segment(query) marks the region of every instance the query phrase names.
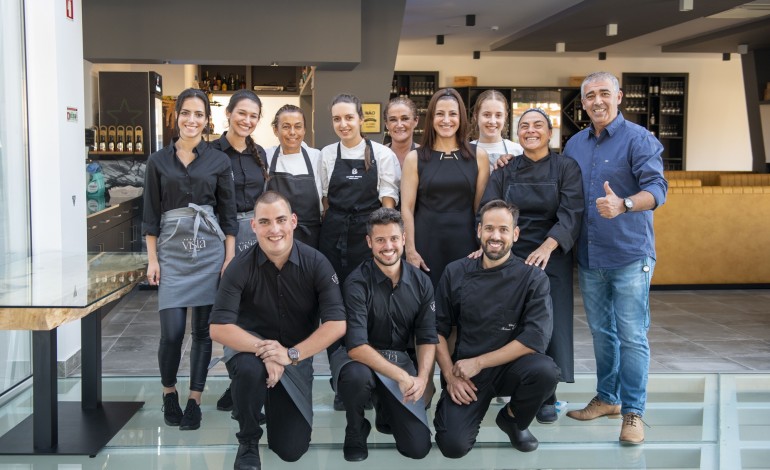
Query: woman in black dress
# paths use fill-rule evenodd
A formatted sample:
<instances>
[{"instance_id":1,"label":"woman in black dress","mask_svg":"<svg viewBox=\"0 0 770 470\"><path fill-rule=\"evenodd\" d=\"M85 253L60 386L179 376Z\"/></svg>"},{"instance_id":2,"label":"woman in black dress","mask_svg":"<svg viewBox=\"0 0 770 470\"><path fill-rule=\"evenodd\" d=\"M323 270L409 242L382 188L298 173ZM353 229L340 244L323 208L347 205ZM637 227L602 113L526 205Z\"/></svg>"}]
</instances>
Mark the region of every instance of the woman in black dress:
<instances>
[{"instance_id":1,"label":"woman in black dress","mask_svg":"<svg viewBox=\"0 0 770 470\"><path fill-rule=\"evenodd\" d=\"M502 199L519 207L520 213L518 224L520 228L520 236L511 251L528 264L543 269L548 276L554 316L552 337L546 352L561 369L561 381L574 383L573 326L573 262L572 249L579 234L584 205L581 171L574 160L552 152L548 146L552 132L552 125L548 116L543 110L535 108L525 111L518 123L518 139L523 148L523 155L514 158L504 167L493 172L482 199L482 205L491 200ZM544 403L536 417L539 423L553 423L557 418L555 407L556 399L555 394Z\"/></svg>"},{"instance_id":2,"label":"woman in black dress","mask_svg":"<svg viewBox=\"0 0 770 470\"><path fill-rule=\"evenodd\" d=\"M475 228L475 215L489 176L489 166L487 154L484 150L471 145L464 139L468 132L467 112L462 100L456 90L449 88L437 91L429 102L421 147L409 153L404 162L401 189L401 208L406 230L406 258L409 263L428 272L435 288L446 265L450 262L463 257L478 247Z\"/></svg>"},{"instance_id":3,"label":"woman in black dress","mask_svg":"<svg viewBox=\"0 0 770 470\"><path fill-rule=\"evenodd\" d=\"M229 158L201 139L210 118L209 100L200 89L186 89L177 97L175 114L178 135L170 145L151 155L147 162L144 191L143 231L146 237L148 256L147 278L151 285L157 285L161 334L158 357L163 393L164 422L170 426L178 426L183 430L198 429L201 419L200 402L212 349L208 322L220 275L235 254L235 238L238 230L232 172ZM176 386L188 306L192 309L192 346L190 356L190 392L184 414L180 407Z\"/></svg>"},{"instance_id":4,"label":"woman in black dress","mask_svg":"<svg viewBox=\"0 0 770 470\"><path fill-rule=\"evenodd\" d=\"M212 147L227 154L230 159L234 181L237 215L239 228L236 240L236 253L240 253L256 243L256 236L251 227L251 222L255 201L264 190L267 171L265 152L253 139L251 135L262 117L262 103L258 96L250 90L238 90L232 95L226 108L226 114L228 122L228 130L222 134L220 138L211 143Z\"/></svg>"}]
</instances>

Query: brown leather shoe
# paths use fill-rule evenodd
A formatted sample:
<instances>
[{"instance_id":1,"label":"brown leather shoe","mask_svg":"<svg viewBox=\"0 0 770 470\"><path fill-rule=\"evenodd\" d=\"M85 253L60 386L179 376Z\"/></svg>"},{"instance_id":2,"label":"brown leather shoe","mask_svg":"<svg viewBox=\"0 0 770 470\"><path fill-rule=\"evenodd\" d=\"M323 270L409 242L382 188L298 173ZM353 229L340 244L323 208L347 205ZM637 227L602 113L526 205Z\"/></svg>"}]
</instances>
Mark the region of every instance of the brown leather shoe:
<instances>
[{"instance_id":1,"label":"brown leather shoe","mask_svg":"<svg viewBox=\"0 0 770 470\"><path fill-rule=\"evenodd\" d=\"M580 410L574 410L567 412L567 416L576 420L585 421L592 420L603 416L607 416L611 418L620 418L621 406L609 404L602 401L596 395L587 405L586 407Z\"/></svg>"},{"instance_id":2,"label":"brown leather shoe","mask_svg":"<svg viewBox=\"0 0 770 470\"><path fill-rule=\"evenodd\" d=\"M643 426L644 424L641 416L632 412L630 412L623 415L623 421L619 439L622 444L627 444L634 445L642 443L644 440L644 430Z\"/></svg>"}]
</instances>

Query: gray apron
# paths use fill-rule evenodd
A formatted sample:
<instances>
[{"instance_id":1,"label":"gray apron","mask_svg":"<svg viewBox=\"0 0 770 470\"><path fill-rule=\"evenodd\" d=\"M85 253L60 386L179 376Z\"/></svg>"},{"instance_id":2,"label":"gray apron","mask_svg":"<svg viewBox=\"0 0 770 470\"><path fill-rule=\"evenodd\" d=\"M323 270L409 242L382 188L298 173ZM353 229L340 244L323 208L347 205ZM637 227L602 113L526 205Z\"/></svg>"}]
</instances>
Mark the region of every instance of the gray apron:
<instances>
[{"instance_id":1,"label":"gray apron","mask_svg":"<svg viewBox=\"0 0 770 470\"><path fill-rule=\"evenodd\" d=\"M507 147L505 143L505 139L503 139L502 142L504 153L502 154L498 153L494 153L488 152L488 157L490 164L490 168L493 172L496 167L497 162L499 158L503 155L505 155L509 154Z\"/></svg>"},{"instance_id":2,"label":"gray apron","mask_svg":"<svg viewBox=\"0 0 770 470\"><path fill-rule=\"evenodd\" d=\"M162 214L157 248L161 279L158 290L159 311L169 308L213 305L225 256L224 235L218 223L212 207L207 205L200 206L190 203L189 207L179 208L167 211Z\"/></svg>"},{"instance_id":3,"label":"gray apron","mask_svg":"<svg viewBox=\"0 0 770 470\"><path fill-rule=\"evenodd\" d=\"M254 214L254 210L247 212L241 212L237 213L237 220L239 228L235 244L236 248L235 253L238 254L257 243L256 235L253 230L251 224Z\"/></svg>"},{"instance_id":4,"label":"gray apron","mask_svg":"<svg viewBox=\"0 0 770 470\"><path fill-rule=\"evenodd\" d=\"M313 380L313 357L301 361L295 366L289 365L284 367L284 372L280 380L280 382L298 409L306 420L308 424L312 427L313 415L312 390ZM224 355L222 359L225 363L240 352L224 345ZM259 339L263 339L262 337L251 331L246 331Z\"/></svg>"},{"instance_id":5,"label":"gray apron","mask_svg":"<svg viewBox=\"0 0 770 470\"><path fill-rule=\"evenodd\" d=\"M385 386L390 393L405 407L427 427L429 428L424 401L421 399L416 402L411 402L403 403L403 395L396 381L386 376L374 371L377 377ZM412 376L417 376L414 364L409 356L406 352L389 350L377 350L385 359L406 371ZM329 359L332 375L334 388L336 390L340 372L345 365L354 361L348 356L346 347L340 346L331 356Z\"/></svg>"}]
</instances>

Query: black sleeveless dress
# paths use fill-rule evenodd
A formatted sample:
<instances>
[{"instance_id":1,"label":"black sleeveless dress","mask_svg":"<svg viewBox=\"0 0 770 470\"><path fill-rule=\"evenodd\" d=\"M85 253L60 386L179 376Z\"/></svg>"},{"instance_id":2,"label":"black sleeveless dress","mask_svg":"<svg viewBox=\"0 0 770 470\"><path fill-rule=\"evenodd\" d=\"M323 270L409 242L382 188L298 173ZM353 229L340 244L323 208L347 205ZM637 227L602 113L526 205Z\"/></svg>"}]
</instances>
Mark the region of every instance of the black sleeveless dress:
<instances>
[{"instance_id":1,"label":"black sleeveless dress","mask_svg":"<svg viewBox=\"0 0 770 470\"><path fill-rule=\"evenodd\" d=\"M474 202L478 170L476 158L464 159L458 151L448 154L442 152L430 150L430 160L426 161L418 157L418 174L419 180L414 213L415 229L415 247L430 270L429 274L435 289L447 264L457 259L464 257L478 248L475 226ZM424 151L418 150L419 156ZM473 149L475 156L475 145Z\"/></svg>"}]
</instances>

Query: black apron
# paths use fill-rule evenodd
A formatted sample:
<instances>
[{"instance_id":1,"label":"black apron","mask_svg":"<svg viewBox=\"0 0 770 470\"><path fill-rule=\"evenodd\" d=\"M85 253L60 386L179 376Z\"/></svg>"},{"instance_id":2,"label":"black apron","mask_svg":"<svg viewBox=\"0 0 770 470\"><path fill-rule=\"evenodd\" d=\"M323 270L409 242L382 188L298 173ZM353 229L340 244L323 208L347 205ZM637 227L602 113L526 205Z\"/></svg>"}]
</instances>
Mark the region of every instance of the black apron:
<instances>
[{"instance_id":1,"label":"black apron","mask_svg":"<svg viewBox=\"0 0 770 470\"><path fill-rule=\"evenodd\" d=\"M269 170L270 177L266 185L266 189L279 192L290 201L293 212L297 214L298 220L298 226L294 233L294 238L312 247L317 249L321 224L321 218L320 203L313 168L306 150L301 148L302 155L305 161L308 173L304 175L295 175L285 172L276 172L276 167L281 149L278 145L272 158Z\"/></svg>"},{"instance_id":2,"label":"black apron","mask_svg":"<svg viewBox=\"0 0 770 470\"><path fill-rule=\"evenodd\" d=\"M368 173L365 169L365 161L361 159L341 159L341 142L338 146L335 165L329 182L327 196L328 207L321 228L319 250L329 259L342 284L348 274L363 261L371 257L371 251L366 242L366 224L371 213L381 206L378 188L378 174L375 155L370 141L366 141L371 153L371 166Z\"/></svg>"},{"instance_id":3,"label":"black apron","mask_svg":"<svg viewBox=\"0 0 770 470\"><path fill-rule=\"evenodd\" d=\"M515 166L510 173L503 194L506 201L517 205L521 211L518 224L520 228L520 239L513 245L512 252L517 256L524 259L544 242L551 228L556 223L558 210L560 205L560 188L558 168L555 155L551 154L549 163L549 175L546 181L521 181L517 179L519 168L523 157L517 157L510 164ZM554 360L561 370L561 379L566 382L574 382L573 317L573 265L572 252L564 253L560 248L552 252L545 270L550 282L550 291L553 307L553 332L546 354Z\"/></svg>"}]
</instances>

